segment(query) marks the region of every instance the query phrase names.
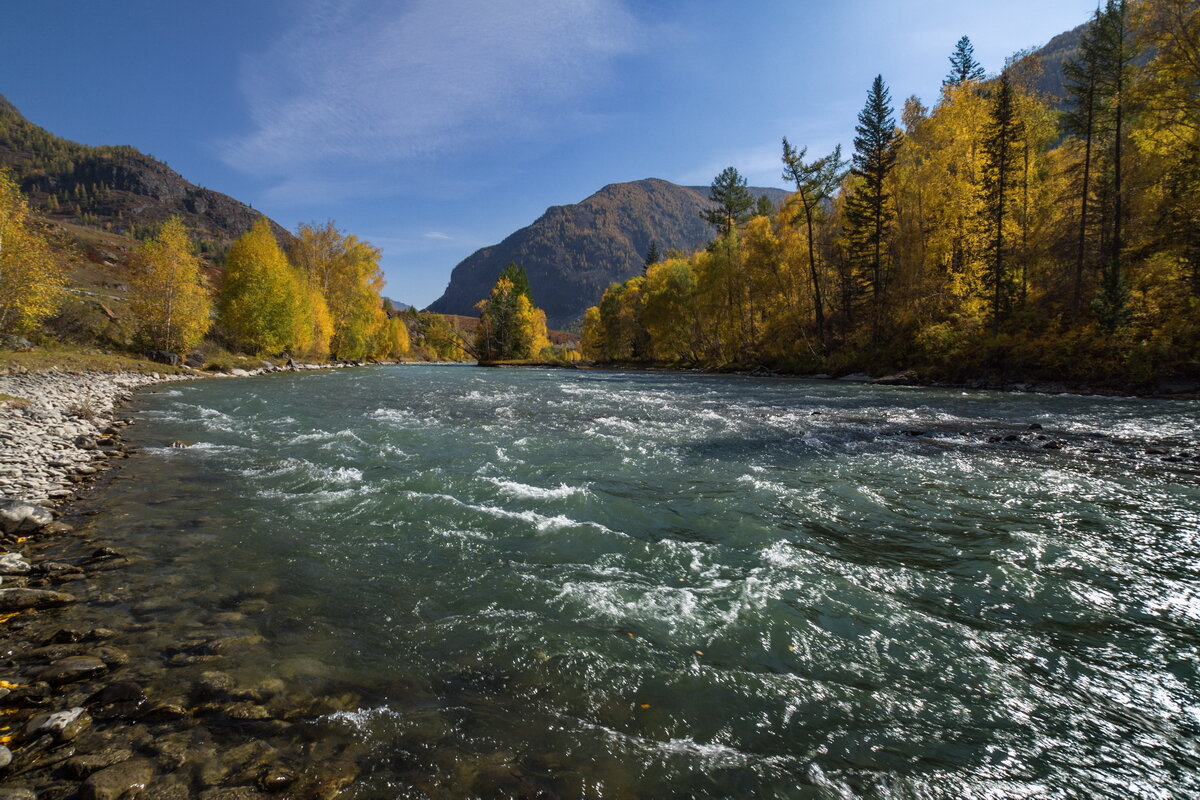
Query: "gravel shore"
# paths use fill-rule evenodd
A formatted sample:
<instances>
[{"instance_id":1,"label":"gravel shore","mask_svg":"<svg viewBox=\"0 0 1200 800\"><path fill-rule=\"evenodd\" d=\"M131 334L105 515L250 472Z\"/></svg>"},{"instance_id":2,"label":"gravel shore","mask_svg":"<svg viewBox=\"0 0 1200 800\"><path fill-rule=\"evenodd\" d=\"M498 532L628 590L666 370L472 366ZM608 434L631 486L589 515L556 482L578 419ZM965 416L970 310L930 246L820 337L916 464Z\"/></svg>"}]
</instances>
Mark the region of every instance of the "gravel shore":
<instances>
[{"instance_id":1,"label":"gravel shore","mask_svg":"<svg viewBox=\"0 0 1200 800\"><path fill-rule=\"evenodd\" d=\"M0 403L0 496L45 505L61 502L74 494L76 485L106 469L110 458L120 456L119 433L128 422L113 417L118 406L130 399L133 391L139 387L168 380L190 380L191 376L128 372L69 372L48 371L0 374L0 393L18 399Z\"/></svg>"}]
</instances>

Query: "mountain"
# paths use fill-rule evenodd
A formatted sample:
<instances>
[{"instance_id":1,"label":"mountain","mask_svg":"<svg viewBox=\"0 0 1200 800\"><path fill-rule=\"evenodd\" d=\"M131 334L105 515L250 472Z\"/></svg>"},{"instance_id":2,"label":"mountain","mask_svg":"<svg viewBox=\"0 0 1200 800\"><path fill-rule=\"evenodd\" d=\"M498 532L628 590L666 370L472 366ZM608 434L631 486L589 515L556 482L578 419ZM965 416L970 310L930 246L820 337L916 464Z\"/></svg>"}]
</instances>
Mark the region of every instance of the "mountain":
<instances>
[{"instance_id":1,"label":"mountain","mask_svg":"<svg viewBox=\"0 0 1200 800\"><path fill-rule=\"evenodd\" d=\"M49 218L136 236L147 231L173 215L181 215L204 250L219 250L248 229L262 214L231 197L192 184L162 162L128 146L91 147L60 138L27 120L12 103L0 94L0 167L8 167L33 205ZM277 236L286 243L292 237L286 230L272 221Z\"/></svg>"},{"instance_id":2,"label":"mountain","mask_svg":"<svg viewBox=\"0 0 1200 800\"><path fill-rule=\"evenodd\" d=\"M455 267L445 293L428 308L441 313L475 315L475 304L488 295L499 273L512 261L522 266L527 272L536 304L545 310L551 327L567 327L578 320L589 305L596 304L607 285L641 273L651 241L656 244L660 252L674 248L688 253L704 246L714 235L713 228L701 219L701 212L713 206L708 199L708 187L685 187L656 178L609 185L577 204L551 207L538 220L508 236L501 243L480 249ZM750 188L755 196L765 194L778 205L789 193L780 189Z\"/></svg>"}]
</instances>

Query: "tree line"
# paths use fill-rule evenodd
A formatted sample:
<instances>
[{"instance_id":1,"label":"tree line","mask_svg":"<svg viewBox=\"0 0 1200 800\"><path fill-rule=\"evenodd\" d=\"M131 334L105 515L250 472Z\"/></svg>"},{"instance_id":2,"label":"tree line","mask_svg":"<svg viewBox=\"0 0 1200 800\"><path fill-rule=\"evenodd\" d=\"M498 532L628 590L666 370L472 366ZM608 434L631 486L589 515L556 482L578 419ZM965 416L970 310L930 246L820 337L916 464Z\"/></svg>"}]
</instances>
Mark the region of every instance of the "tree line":
<instances>
[{"instance_id":1,"label":"tree line","mask_svg":"<svg viewBox=\"0 0 1200 800\"><path fill-rule=\"evenodd\" d=\"M136 249L131 260L128 287L129 312L141 347L184 354L208 337L239 353L321 360L332 358L347 360L399 358L410 354L409 321L422 335L421 345L436 355L453 352L452 335L418 315L392 315L385 309L380 249L338 229L334 223L302 225L284 248L267 218L260 218L229 247L216 280L212 282L182 219L173 216ZM49 244L47 232L10 176L0 169L0 334L29 332L60 309L67 283L65 259Z\"/></svg>"},{"instance_id":2,"label":"tree line","mask_svg":"<svg viewBox=\"0 0 1200 800\"><path fill-rule=\"evenodd\" d=\"M640 275L610 287L584 317L583 356L599 361L771 366L797 372L920 369L951 378L983 373L1142 383L1161 375L1200 372L1200 58L1200 11L1194 0L1106 0L1085 28L1076 56L1066 67L1066 108L1034 90L1041 65L1029 53L1014 55L997 75L987 76L966 36L957 43L938 99L931 109L912 96L897 111L881 75L873 81L856 125L852 154L845 160L840 147L815 159L784 137L781 150L782 175L796 190L780 209L763 214L736 168L728 168L712 182L709 220L717 235L706 249L691 255L657 260Z\"/></svg>"}]
</instances>

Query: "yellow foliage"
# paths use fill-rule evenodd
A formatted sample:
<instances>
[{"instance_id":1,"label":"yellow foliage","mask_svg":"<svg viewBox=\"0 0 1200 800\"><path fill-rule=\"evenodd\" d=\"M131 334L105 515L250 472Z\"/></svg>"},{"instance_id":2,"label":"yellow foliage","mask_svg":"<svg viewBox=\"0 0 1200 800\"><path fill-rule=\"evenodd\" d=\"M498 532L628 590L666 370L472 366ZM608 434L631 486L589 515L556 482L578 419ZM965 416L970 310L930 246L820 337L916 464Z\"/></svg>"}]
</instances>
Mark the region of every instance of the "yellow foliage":
<instances>
[{"instance_id":1,"label":"yellow foliage","mask_svg":"<svg viewBox=\"0 0 1200 800\"><path fill-rule=\"evenodd\" d=\"M6 170L0 169L0 333L27 331L57 310L62 300L67 278L45 239L36 229L27 204L19 189Z\"/></svg>"},{"instance_id":2,"label":"yellow foliage","mask_svg":"<svg viewBox=\"0 0 1200 800\"><path fill-rule=\"evenodd\" d=\"M293 262L321 291L327 303L333 326L331 348L338 358L354 360L371 356L387 319L382 300L383 274L379 264L380 250L352 235L343 234L331 220L323 226L301 225L291 251Z\"/></svg>"},{"instance_id":3,"label":"yellow foliage","mask_svg":"<svg viewBox=\"0 0 1200 800\"><path fill-rule=\"evenodd\" d=\"M296 314L307 305L300 297L303 287L300 277L291 267L282 251L266 218L260 218L249 231L237 239L230 248L218 290L218 309L223 329L233 344L250 353L278 353L298 343L305 345L303 327L297 324Z\"/></svg>"},{"instance_id":4,"label":"yellow foliage","mask_svg":"<svg viewBox=\"0 0 1200 800\"><path fill-rule=\"evenodd\" d=\"M134 275L130 282L130 310L142 339L153 348L176 352L189 349L199 343L211 326L212 303L197 256L182 219L173 217L164 223L157 236L140 247L134 257Z\"/></svg>"}]
</instances>

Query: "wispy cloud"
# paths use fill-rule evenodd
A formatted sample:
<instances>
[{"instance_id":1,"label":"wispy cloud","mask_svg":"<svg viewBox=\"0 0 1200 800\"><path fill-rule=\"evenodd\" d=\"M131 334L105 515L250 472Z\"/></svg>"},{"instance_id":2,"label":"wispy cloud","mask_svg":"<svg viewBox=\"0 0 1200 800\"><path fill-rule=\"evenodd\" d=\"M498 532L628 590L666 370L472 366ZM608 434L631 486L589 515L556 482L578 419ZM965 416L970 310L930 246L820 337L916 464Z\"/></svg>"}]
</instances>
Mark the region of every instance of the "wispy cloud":
<instances>
[{"instance_id":1,"label":"wispy cloud","mask_svg":"<svg viewBox=\"0 0 1200 800\"><path fill-rule=\"evenodd\" d=\"M324 172L336 165L388 165L496 142L521 140L573 117L572 103L609 76L611 60L637 46L638 24L620 0L522 0L518 4L488 0L311 0L299 14L295 24L264 52L245 59L241 87L251 111L253 131L224 145L222 157L238 169L272 178L288 178L308 170Z\"/></svg>"},{"instance_id":2,"label":"wispy cloud","mask_svg":"<svg viewBox=\"0 0 1200 800\"><path fill-rule=\"evenodd\" d=\"M453 240L454 237L437 231L431 231L424 234L422 238L436 240L444 240L446 241Z\"/></svg>"}]
</instances>

